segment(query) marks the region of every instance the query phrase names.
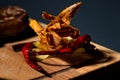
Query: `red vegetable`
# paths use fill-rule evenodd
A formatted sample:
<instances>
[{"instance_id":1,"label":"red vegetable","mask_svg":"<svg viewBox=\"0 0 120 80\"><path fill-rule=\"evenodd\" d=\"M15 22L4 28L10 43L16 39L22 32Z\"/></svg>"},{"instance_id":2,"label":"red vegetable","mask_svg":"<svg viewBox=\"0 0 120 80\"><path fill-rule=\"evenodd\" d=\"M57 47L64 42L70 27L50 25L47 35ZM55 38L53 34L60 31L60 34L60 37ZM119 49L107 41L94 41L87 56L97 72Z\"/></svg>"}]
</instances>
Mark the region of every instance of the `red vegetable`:
<instances>
[{"instance_id":1,"label":"red vegetable","mask_svg":"<svg viewBox=\"0 0 120 80\"><path fill-rule=\"evenodd\" d=\"M38 71L42 69L41 68L37 63L37 62L33 60L31 54L29 53L32 47L32 43L26 43L24 47L22 48L22 52L27 63L34 69Z\"/></svg>"},{"instance_id":2,"label":"red vegetable","mask_svg":"<svg viewBox=\"0 0 120 80\"><path fill-rule=\"evenodd\" d=\"M36 60L35 60L34 56L41 55L55 55L68 54L72 54L72 52L78 48L83 47L90 44L90 40L91 40L90 36L86 34L86 35L81 36L76 40L70 44L71 45L64 47L66 48L62 48L57 50L43 51L38 52L32 51L33 44L31 43L33 42L27 43L26 43L24 47L22 49L23 54L27 63L34 69L38 71L39 71L43 70L41 66L38 65Z\"/></svg>"}]
</instances>

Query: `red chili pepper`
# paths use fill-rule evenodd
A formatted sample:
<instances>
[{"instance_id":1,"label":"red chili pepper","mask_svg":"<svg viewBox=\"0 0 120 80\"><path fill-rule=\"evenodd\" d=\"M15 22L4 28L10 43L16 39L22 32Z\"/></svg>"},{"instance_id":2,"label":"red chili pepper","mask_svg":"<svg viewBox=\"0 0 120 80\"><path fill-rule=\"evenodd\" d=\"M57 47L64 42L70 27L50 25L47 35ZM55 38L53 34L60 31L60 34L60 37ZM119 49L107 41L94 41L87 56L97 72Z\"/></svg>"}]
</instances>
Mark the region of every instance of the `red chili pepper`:
<instances>
[{"instance_id":1,"label":"red chili pepper","mask_svg":"<svg viewBox=\"0 0 120 80\"><path fill-rule=\"evenodd\" d=\"M37 63L36 61L32 60L31 55L30 57L29 51L30 51L32 47L32 43L26 43L24 47L22 48L22 52L27 63L34 69L38 71L42 69L41 68Z\"/></svg>"},{"instance_id":2,"label":"red chili pepper","mask_svg":"<svg viewBox=\"0 0 120 80\"><path fill-rule=\"evenodd\" d=\"M32 51L29 52L35 56L40 55L60 55L65 54L72 53L72 49L69 47L67 48L63 48L56 50L44 51L43 51L38 52Z\"/></svg>"},{"instance_id":3,"label":"red chili pepper","mask_svg":"<svg viewBox=\"0 0 120 80\"><path fill-rule=\"evenodd\" d=\"M49 77L50 77L52 76L48 74L42 67L38 65L37 60L36 62L33 58L32 60L32 55L29 53L33 45L31 41L30 43L26 43L24 47L22 48L22 52L26 61L31 67L39 72L43 73L44 74Z\"/></svg>"},{"instance_id":4,"label":"red chili pepper","mask_svg":"<svg viewBox=\"0 0 120 80\"><path fill-rule=\"evenodd\" d=\"M55 55L70 54L71 53L78 48L83 47L90 44L90 41L91 39L89 35L85 35L81 36L76 40L73 42L68 46L67 47L56 50L44 51L36 52L31 50L33 46L32 42L30 43L26 43L24 47L22 49L23 54L27 63L34 69L38 71L42 71L43 70L41 66L37 64L37 62L33 57L32 59L33 56L42 55Z\"/></svg>"},{"instance_id":5,"label":"red chili pepper","mask_svg":"<svg viewBox=\"0 0 120 80\"><path fill-rule=\"evenodd\" d=\"M76 49L77 48L82 47L86 45L89 45L91 40L91 37L87 34L82 36L81 36L76 39L78 40L76 40L70 44L71 47Z\"/></svg>"}]
</instances>

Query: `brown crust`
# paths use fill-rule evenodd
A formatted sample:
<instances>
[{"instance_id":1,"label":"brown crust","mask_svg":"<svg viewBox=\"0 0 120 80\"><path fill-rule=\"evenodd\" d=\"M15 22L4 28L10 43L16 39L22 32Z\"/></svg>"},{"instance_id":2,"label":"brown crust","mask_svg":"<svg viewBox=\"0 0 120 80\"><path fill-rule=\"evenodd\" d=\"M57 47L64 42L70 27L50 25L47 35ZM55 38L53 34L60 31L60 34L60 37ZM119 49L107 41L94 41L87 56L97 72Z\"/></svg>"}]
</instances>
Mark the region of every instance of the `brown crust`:
<instances>
[{"instance_id":1,"label":"brown crust","mask_svg":"<svg viewBox=\"0 0 120 80\"><path fill-rule=\"evenodd\" d=\"M6 6L8 7L1 8L0 11L0 38L9 37L14 36L18 34L24 30L29 24L29 22L28 17L29 19L27 12L22 8L18 6Z\"/></svg>"}]
</instances>

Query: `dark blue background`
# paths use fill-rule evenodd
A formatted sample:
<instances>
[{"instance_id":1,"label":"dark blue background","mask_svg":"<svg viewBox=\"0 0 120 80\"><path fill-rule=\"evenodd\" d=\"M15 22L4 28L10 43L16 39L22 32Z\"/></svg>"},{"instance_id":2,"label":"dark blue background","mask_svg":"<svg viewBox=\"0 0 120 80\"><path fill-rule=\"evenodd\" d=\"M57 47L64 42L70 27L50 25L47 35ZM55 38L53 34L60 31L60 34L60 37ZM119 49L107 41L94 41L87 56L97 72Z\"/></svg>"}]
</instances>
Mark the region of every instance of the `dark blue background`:
<instances>
[{"instance_id":1,"label":"dark blue background","mask_svg":"<svg viewBox=\"0 0 120 80\"><path fill-rule=\"evenodd\" d=\"M46 11L51 14L56 15L62 10L68 6L69 6L74 3L79 1L83 1L83 5L79 10L73 19L71 23L71 25L79 28L81 32L81 35L86 33L91 35L92 39L92 41L99 44L107 47L117 51L120 51L120 35L119 37L120 31L120 0L0 0L0 7L11 5L18 5L26 9L26 10L31 18L34 18L42 22L47 23L49 23L48 22L42 19L41 14L42 11Z\"/></svg>"}]
</instances>

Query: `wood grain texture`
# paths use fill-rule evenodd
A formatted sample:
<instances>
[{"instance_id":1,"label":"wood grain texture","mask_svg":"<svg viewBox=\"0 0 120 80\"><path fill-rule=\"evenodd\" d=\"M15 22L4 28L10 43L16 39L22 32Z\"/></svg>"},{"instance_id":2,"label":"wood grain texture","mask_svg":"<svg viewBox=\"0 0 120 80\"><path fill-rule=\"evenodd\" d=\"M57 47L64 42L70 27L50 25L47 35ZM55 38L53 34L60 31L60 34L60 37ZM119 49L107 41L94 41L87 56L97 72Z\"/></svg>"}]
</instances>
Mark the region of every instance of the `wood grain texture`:
<instances>
[{"instance_id":1,"label":"wood grain texture","mask_svg":"<svg viewBox=\"0 0 120 80\"><path fill-rule=\"evenodd\" d=\"M65 55L66 59L66 60L61 57L54 57L46 59L39 63L51 76L52 74L52 78L47 77L43 75L43 74L36 71L31 68L26 62L22 54L22 52L17 52L13 51L12 46L13 45L20 43L32 41L40 39L37 37L33 37L22 41L12 42L14 43L8 43L2 47L0 49L0 78L11 79L25 80L32 79L42 79L44 78L50 80L56 79L59 80L67 80L74 77L81 76L87 74L87 73L98 69L104 67L111 65L119 61L120 61L120 56L119 52L117 52L113 50L107 48L92 42L91 43L95 45L95 46L106 54L106 53L110 55L112 58L112 60L100 63L89 63L89 65L87 65L87 61L88 62L94 58L90 56L90 55L86 53L82 54L79 55L79 60L77 65L74 65L75 63L69 61Z\"/></svg>"},{"instance_id":2,"label":"wood grain texture","mask_svg":"<svg viewBox=\"0 0 120 80\"><path fill-rule=\"evenodd\" d=\"M39 62L39 66L40 64L44 69L45 71L49 73L52 77L47 77L43 74L32 69L26 62L22 54L22 52L15 52L12 47L12 45L16 45L15 44L27 42L39 40L39 37L34 36L26 39L14 42L7 43L2 47L0 47L0 79L7 79L24 80L35 79L39 80L43 79L48 80L68 80L75 77L84 75L92 71L94 71L101 68L111 65L120 61L120 53L105 47L95 43L91 42L91 44L93 44L106 55L110 55L111 59L107 61L99 63L99 62L94 62L94 58L95 57L93 57L87 53L83 53L78 56L75 57L70 57L70 55L68 59L68 56L60 57L53 57L46 59L41 62ZM74 62L74 59L77 57L77 61ZM69 60L72 59L73 59L73 61ZM95 60L96 61L96 58Z\"/></svg>"}]
</instances>

